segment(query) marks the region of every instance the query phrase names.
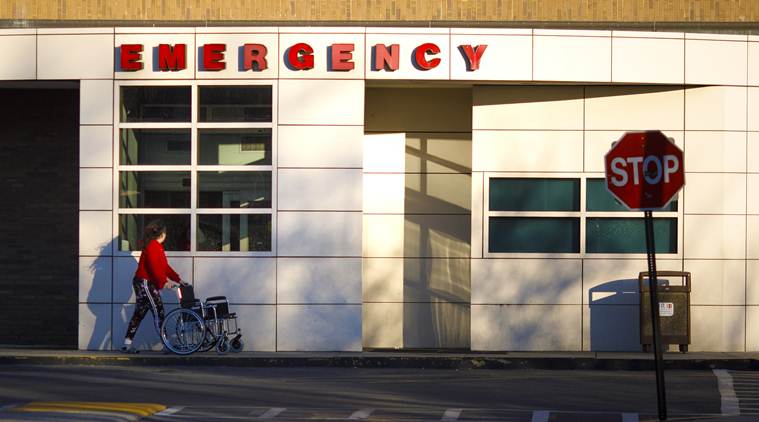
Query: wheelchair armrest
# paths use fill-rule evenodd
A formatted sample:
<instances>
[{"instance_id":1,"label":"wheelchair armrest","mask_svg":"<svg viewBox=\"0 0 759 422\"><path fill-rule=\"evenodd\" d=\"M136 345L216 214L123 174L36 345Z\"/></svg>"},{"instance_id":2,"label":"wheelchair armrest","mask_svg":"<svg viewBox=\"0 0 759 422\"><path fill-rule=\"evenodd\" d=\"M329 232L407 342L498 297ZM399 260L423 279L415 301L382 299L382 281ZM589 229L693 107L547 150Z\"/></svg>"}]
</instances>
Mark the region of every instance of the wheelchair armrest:
<instances>
[{"instance_id":1,"label":"wheelchair armrest","mask_svg":"<svg viewBox=\"0 0 759 422\"><path fill-rule=\"evenodd\" d=\"M228 299L224 296L215 296L213 297L209 297L205 300L208 301L225 301Z\"/></svg>"}]
</instances>

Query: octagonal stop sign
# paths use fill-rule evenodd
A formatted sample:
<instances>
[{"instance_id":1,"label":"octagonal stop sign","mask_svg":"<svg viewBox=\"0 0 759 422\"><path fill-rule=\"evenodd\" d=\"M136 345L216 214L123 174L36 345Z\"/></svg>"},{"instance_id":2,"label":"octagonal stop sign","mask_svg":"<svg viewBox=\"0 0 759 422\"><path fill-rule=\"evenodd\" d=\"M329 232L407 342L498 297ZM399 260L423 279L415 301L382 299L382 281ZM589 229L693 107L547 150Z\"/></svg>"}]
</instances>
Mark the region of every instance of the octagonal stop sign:
<instances>
[{"instance_id":1,"label":"octagonal stop sign","mask_svg":"<svg viewBox=\"0 0 759 422\"><path fill-rule=\"evenodd\" d=\"M684 156L682 151L660 131L648 131L644 132L628 132L612 146L605 156L605 165L606 185L609 192L631 210L653 210L665 207L684 185Z\"/></svg>"}]
</instances>

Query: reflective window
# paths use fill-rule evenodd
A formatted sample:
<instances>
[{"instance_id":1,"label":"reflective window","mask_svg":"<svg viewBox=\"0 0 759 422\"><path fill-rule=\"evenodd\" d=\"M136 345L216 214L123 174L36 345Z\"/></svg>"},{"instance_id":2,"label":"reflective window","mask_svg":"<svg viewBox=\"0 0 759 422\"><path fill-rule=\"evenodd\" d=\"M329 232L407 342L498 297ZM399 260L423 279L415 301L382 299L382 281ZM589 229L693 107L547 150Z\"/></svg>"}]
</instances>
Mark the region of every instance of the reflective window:
<instances>
[{"instance_id":1,"label":"reflective window","mask_svg":"<svg viewBox=\"0 0 759 422\"><path fill-rule=\"evenodd\" d=\"M268 86L199 86L199 108L198 121L203 122L272 122L272 88Z\"/></svg>"},{"instance_id":2,"label":"reflective window","mask_svg":"<svg viewBox=\"0 0 759 422\"><path fill-rule=\"evenodd\" d=\"M143 239L144 227L152 221L160 218L167 225L167 236L163 246L166 251L190 251L190 215L186 214L119 214L119 251L140 251L144 246Z\"/></svg>"},{"instance_id":3,"label":"reflective window","mask_svg":"<svg viewBox=\"0 0 759 422\"><path fill-rule=\"evenodd\" d=\"M617 201L612 194L607 191L605 179L599 178L587 178L586 201L586 207L588 212L611 212L618 211L620 212L629 211L624 205ZM675 198L664 208L660 211L677 211L679 199Z\"/></svg>"},{"instance_id":4,"label":"reflective window","mask_svg":"<svg viewBox=\"0 0 759 422\"><path fill-rule=\"evenodd\" d=\"M512 178L491 178L489 187L490 205L490 211L579 211L580 203L580 179Z\"/></svg>"},{"instance_id":5,"label":"reflective window","mask_svg":"<svg viewBox=\"0 0 759 422\"><path fill-rule=\"evenodd\" d=\"M271 215L261 214L200 214L198 218L198 227L197 242L199 251L224 251L229 252L238 251L242 252L253 251L271 251Z\"/></svg>"},{"instance_id":6,"label":"reflective window","mask_svg":"<svg viewBox=\"0 0 759 422\"><path fill-rule=\"evenodd\" d=\"M579 253L579 218L505 217L490 217L489 222L489 252L532 253Z\"/></svg>"},{"instance_id":7,"label":"reflective window","mask_svg":"<svg viewBox=\"0 0 759 422\"><path fill-rule=\"evenodd\" d=\"M138 172L128 171L121 171L120 177L119 208L190 208L190 173L177 171L142 171Z\"/></svg>"},{"instance_id":8,"label":"reflective window","mask_svg":"<svg viewBox=\"0 0 759 422\"><path fill-rule=\"evenodd\" d=\"M271 129L205 129L199 131L199 151L198 164L203 165L272 165L271 151Z\"/></svg>"},{"instance_id":9,"label":"reflective window","mask_svg":"<svg viewBox=\"0 0 759 422\"><path fill-rule=\"evenodd\" d=\"M586 249L588 253L646 253L645 225L643 218L588 218L586 224ZM673 218L654 218L654 238L657 253L677 253L677 220Z\"/></svg>"},{"instance_id":10,"label":"reflective window","mask_svg":"<svg viewBox=\"0 0 759 422\"><path fill-rule=\"evenodd\" d=\"M120 165L189 165L191 160L191 129L121 129L120 134Z\"/></svg>"},{"instance_id":11,"label":"reflective window","mask_svg":"<svg viewBox=\"0 0 759 422\"><path fill-rule=\"evenodd\" d=\"M198 208L271 208L271 193L272 185L270 172L198 172Z\"/></svg>"},{"instance_id":12,"label":"reflective window","mask_svg":"<svg viewBox=\"0 0 759 422\"><path fill-rule=\"evenodd\" d=\"M120 122L191 122L191 88L187 86L121 86L121 97Z\"/></svg>"}]
</instances>

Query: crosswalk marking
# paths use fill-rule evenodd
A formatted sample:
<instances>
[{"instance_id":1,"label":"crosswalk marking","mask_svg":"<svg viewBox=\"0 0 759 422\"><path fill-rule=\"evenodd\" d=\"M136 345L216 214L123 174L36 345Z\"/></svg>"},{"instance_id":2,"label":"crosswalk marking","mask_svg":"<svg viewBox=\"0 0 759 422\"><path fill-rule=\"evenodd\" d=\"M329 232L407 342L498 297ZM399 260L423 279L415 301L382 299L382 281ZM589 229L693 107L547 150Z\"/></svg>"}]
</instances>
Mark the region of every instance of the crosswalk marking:
<instances>
[{"instance_id":1,"label":"crosswalk marking","mask_svg":"<svg viewBox=\"0 0 759 422\"><path fill-rule=\"evenodd\" d=\"M460 416L462 412L462 409L447 409L444 413L442 419L441 417L441 421L457 421Z\"/></svg>"},{"instance_id":2,"label":"crosswalk marking","mask_svg":"<svg viewBox=\"0 0 759 422\"><path fill-rule=\"evenodd\" d=\"M155 416L169 416L174 414L184 409L184 406L177 406L175 407L171 407L164 410L155 414Z\"/></svg>"},{"instance_id":3,"label":"crosswalk marking","mask_svg":"<svg viewBox=\"0 0 759 422\"><path fill-rule=\"evenodd\" d=\"M739 402L734 387L733 378L727 370L719 369L714 369L713 372L718 381L718 387L721 398L721 413L724 415L740 415L740 411Z\"/></svg>"},{"instance_id":4,"label":"crosswalk marking","mask_svg":"<svg viewBox=\"0 0 759 422\"><path fill-rule=\"evenodd\" d=\"M550 411L535 411L532 413L532 417L531 422L548 422L550 414Z\"/></svg>"},{"instance_id":5,"label":"crosswalk marking","mask_svg":"<svg viewBox=\"0 0 759 422\"><path fill-rule=\"evenodd\" d=\"M347 419L350 420L359 420L368 418L372 413L375 409L361 409L351 414Z\"/></svg>"},{"instance_id":6,"label":"crosswalk marking","mask_svg":"<svg viewBox=\"0 0 759 422\"><path fill-rule=\"evenodd\" d=\"M272 419L276 417L278 415L288 409L284 408L271 408L256 418L259 419Z\"/></svg>"}]
</instances>

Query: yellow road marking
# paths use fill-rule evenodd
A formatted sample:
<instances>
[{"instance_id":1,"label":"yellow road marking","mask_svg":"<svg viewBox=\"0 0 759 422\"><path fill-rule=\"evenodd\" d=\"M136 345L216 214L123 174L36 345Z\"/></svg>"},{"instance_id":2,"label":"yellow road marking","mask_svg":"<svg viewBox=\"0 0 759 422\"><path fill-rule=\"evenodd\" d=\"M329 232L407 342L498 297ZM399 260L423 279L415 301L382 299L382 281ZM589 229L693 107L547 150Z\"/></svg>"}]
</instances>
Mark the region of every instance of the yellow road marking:
<instances>
[{"instance_id":1,"label":"yellow road marking","mask_svg":"<svg viewBox=\"0 0 759 422\"><path fill-rule=\"evenodd\" d=\"M145 417L161 411L165 410L167 406L151 403L130 403L108 402L33 402L10 409L17 412L50 412L73 413L100 412L110 412L131 414Z\"/></svg>"}]
</instances>

